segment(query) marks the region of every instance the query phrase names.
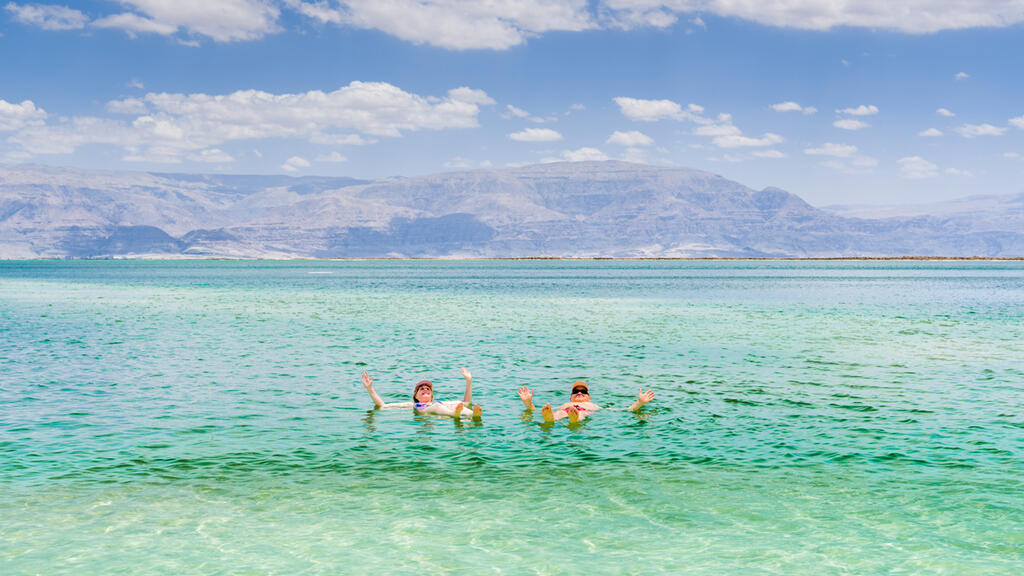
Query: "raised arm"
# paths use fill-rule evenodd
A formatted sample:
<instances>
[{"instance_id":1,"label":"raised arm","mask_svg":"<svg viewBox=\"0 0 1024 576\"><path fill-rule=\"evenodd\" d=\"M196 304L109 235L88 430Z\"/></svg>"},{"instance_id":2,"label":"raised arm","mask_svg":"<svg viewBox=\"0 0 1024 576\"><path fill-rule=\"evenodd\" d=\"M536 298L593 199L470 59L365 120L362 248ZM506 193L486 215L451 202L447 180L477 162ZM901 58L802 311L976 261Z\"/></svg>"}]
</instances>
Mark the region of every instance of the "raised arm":
<instances>
[{"instance_id":1,"label":"raised arm","mask_svg":"<svg viewBox=\"0 0 1024 576\"><path fill-rule=\"evenodd\" d=\"M641 389L638 395L638 399L627 409L633 411L637 411L646 404L651 401L654 397L654 393L651 389L645 392Z\"/></svg>"},{"instance_id":2,"label":"raised arm","mask_svg":"<svg viewBox=\"0 0 1024 576\"><path fill-rule=\"evenodd\" d=\"M523 403L526 409L531 411L535 409L535 407L532 401L533 395L533 391L527 387L519 387L518 394L519 397Z\"/></svg>"},{"instance_id":3,"label":"raised arm","mask_svg":"<svg viewBox=\"0 0 1024 576\"><path fill-rule=\"evenodd\" d=\"M464 394L463 403L468 406L472 404L472 377L470 371L466 368L462 368L461 373L465 380L466 384L465 392Z\"/></svg>"},{"instance_id":4,"label":"raised arm","mask_svg":"<svg viewBox=\"0 0 1024 576\"><path fill-rule=\"evenodd\" d=\"M362 375L362 383L371 397L374 403L376 408L381 408L386 405L373 388L373 378L365 370Z\"/></svg>"}]
</instances>

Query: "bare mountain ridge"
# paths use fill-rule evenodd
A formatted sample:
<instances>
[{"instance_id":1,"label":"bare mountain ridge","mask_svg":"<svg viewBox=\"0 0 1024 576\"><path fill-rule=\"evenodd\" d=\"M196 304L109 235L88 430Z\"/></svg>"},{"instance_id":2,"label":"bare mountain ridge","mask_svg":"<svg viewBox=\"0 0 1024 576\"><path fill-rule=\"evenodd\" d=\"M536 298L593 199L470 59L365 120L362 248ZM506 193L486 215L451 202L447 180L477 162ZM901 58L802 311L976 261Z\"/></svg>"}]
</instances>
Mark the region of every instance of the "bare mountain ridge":
<instances>
[{"instance_id":1,"label":"bare mountain ridge","mask_svg":"<svg viewBox=\"0 0 1024 576\"><path fill-rule=\"evenodd\" d=\"M798 197L775 187L757 191L709 172L608 161L546 164L517 168L459 172L367 182L348 178L311 177L196 175L94 171L38 166L0 167L0 257L310 257L453 256L509 257L524 256L792 256L803 257L937 255L946 256L1024 256L1024 232L1019 225L1023 197L1001 197L972 212L970 203L930 216L855 218L811 206Z\"/></svg>"}]
</instances>

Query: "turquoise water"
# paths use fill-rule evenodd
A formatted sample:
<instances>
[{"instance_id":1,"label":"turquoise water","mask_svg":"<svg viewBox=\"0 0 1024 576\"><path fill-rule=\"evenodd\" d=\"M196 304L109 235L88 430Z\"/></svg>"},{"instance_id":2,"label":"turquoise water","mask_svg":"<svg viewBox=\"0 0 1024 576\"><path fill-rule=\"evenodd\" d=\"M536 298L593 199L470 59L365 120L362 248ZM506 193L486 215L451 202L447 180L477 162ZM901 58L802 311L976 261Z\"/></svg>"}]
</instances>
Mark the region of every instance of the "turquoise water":
<instances>
[{"instance_id":1,"label":"turquoise water","mask_svg":"<svg viewBox=\"0 0 1024 576\"><path fill-rule=\"evenodd\" d=\"M362 574L366 573L627 574L1021 574L1024 559L1024 262L577 262L547 261L505 262L7 262L0 262L0 550L2 574ZM431 378L441 399L461 397L461 366L471 368L485 420L479 425L397 409L374 411L358 377L369 369L385 401L406 401L416 380ZM624 409L643 386L658 395L640 414L603 410L576 428L543 425L523 412L514 390L528 384L540 402L561 403L576 378L589 382L595 403Z\"/></svg>"}]
</instances>

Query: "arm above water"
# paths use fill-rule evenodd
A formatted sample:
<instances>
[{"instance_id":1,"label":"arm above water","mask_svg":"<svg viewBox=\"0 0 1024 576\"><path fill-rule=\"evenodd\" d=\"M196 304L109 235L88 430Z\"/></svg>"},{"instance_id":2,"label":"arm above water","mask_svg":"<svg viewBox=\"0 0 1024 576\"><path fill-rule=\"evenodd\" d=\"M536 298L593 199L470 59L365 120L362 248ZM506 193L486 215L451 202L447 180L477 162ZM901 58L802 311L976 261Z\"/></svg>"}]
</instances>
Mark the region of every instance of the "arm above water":
<instances>
[{"instance_id":1,"label":"arm above water","mask_svg":"<svg viewBox=\"0 0 1024 576\"><path fill-rule=\"evenodd\" d=\"M373 378L365 370L362 376L362 382L374 403L375 408L387 408L412 407L414 403L408 402L386 404L383 401L373 388Z\"/></svg>"},{"instance_id":2,"label":"arm above water","mask_svg":"<svg viewBox=\"0 0 1024 576\"><path fill-rule=\"evenodd\" d=\"M535 407L532 401L534 391L524 386L519 388L518 395L525 407L529 411L533 411Z\"/></svg>"},{"instance_id":3,"label":"arm above water","mask_svg":"<svg viewBox=\"0 0 1024 576\"><path fill-rule=\"evenodd\" d=\"M649 390L645 393L642 389L638 394L638 398L627 410L636 412L646 404L650 402L654 398L654 394L653 390Z\"/></svg>"}]
</instances>

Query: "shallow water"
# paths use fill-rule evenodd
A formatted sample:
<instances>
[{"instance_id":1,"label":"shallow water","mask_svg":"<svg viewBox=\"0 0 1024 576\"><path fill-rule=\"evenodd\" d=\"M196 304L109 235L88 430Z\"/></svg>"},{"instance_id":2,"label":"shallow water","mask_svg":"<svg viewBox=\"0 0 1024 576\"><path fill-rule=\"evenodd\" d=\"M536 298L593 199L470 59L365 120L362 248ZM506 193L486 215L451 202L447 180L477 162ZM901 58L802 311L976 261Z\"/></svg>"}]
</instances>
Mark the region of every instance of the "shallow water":
<instances>
[{"instance_id":1,"label":"shallow water","mask_svg":"<svg viewBox=\"0 0 1024 576\"><path fill-rule=\"evenodd\" d=\"M671 261L335 262L7 262L0 262L0 558L4 574L291 574L384 573L625 574L1020 574L1024 569L1024 262L675 262ZM371 408L358 376L368 369L385 401L407 401L413 382L430 377L440 398L460 397L462 365L474 372L474 399L485 406L483 424ZM514 390L528 384L540 402L562 403L576 378L590 383L595 402L613 408L628 407L642 386L658 395L640 414L603 410L576 428L540 425L538 415L525 414Z\"/></svg>"}]
</instances>

